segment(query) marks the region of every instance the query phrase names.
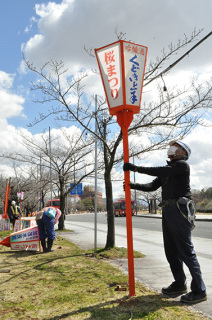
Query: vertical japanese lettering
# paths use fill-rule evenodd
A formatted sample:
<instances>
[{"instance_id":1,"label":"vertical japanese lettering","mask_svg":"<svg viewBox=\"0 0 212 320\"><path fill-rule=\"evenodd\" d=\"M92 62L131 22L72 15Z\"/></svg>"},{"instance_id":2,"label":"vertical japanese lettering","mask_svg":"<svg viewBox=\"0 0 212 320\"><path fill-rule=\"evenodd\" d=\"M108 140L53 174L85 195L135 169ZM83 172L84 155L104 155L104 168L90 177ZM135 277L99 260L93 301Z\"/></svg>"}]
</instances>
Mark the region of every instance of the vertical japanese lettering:
<instances>
[{"instance_id":1,"label":"vertical japanese lettering","mask_svg":"<svg viewBox=\"0 0 212 320\"><path fill-rule=\"evenodd\" d=\"M118 98L118 90L117 85L118 87L118 82L119 82L117 77L116 76L117 73L116 72L115 58L114 51L112 50L105 53L105 62L107 66L107 68L108 82L111 83L111 95L114 100Z\"/></svg>"},{"instance_id":2,"label":"vertical japanese lettering","mask_svg":"<svg viewBox=\"0 0 212 320\"><path fill-rule=\"evenodd\" d=\"M138 61L136 61L137 57L136 53L129 61L131 62L131 71L132 73L130 77L129 78L130 82L132 83L130 89L130 96L131 94L130 100L132 104L135 104L138 100L137 94L138 86L138 70L140 69Z\"/></svg>"}]
</instances>

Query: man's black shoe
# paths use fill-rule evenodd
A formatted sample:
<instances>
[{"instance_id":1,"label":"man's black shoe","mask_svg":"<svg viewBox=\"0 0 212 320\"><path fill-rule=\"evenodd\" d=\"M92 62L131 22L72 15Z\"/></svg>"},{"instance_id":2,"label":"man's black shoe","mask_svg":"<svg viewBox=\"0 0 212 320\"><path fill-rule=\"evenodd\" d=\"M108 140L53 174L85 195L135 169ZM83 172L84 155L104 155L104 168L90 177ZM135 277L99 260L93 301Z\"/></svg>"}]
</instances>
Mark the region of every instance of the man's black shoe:
<instances>
[{"instance_id":1,"label":"man's black shoe","mask_svg":"<svg viewBox=\"0 0 212 320\"><path fill-rule=\"evenodd\" d=\"M187 287L186 285L179 287L176 286L172 284L167 287L162 288L162 293L168 295L180 295L187 292Z\"/></svg>"},{"instance_id":2,"label":"man's black shoe","mask_svg":"<svg viewBox=\"0 0 212 320\"><path fill-rule=\"evenodd\" d=\"M191 304L193 303L197 303L207 300L207 296L206 292L198 293L192 292L192 291L182 296L181 299L182 302Z\"/></svg>"}]
</instances>

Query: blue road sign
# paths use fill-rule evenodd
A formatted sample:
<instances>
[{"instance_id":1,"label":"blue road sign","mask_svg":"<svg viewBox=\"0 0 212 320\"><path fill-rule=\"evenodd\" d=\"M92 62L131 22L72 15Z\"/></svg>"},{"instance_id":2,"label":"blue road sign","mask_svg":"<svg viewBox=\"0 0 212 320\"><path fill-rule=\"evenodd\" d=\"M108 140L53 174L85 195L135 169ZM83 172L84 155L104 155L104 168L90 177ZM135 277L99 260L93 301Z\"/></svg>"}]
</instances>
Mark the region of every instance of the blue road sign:
<instances>
[{"instance_id":1,"label":"blue road sign","mask_svg":"<svg viewBox=\"0 0 212 320\"><path fill-rule=\"evenodd\" d=\"M70 194L73 195L82 195L83 193L82 187L82 183L80 183L74 187L71 191ZM72 187L74 184L75 183L70 183L70 187Z\"/></svg>"}]
</instances>

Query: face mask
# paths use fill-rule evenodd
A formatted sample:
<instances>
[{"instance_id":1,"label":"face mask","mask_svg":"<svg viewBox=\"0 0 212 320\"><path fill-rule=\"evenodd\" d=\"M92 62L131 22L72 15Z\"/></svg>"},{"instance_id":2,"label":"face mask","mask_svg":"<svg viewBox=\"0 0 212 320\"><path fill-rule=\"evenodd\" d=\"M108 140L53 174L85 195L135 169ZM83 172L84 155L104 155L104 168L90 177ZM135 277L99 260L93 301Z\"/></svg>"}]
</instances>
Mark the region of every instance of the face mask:
<instances>
[{"instance_id":1,"label":"face mask","mask_svg":"<svg viewBox=\"0 0 212 320\"><path fill-rule=\"evenodd\" d=\"M173 146L169 147L169 149L167 151L167 155L170 156L175 156L176 154L176 150L177 152L178 147L174 146Z\"/></svg>"}]
</instances>

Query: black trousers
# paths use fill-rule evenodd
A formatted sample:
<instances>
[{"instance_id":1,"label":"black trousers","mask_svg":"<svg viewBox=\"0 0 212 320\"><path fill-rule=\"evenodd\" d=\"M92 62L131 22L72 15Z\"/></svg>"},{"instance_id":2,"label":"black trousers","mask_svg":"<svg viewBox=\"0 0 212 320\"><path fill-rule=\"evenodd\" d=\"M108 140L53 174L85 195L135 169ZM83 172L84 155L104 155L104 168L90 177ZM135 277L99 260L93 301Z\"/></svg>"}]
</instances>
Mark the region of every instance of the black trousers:
<instances>
[{"instance_id":1,"label":"black trousers","mask_svg":"<svg viewBox=\"0 0 212 320\"><path fill-rule=\"evenodd\" d=\"M14 214L11 218L10 216L10 221L12 224L14 228L15 222L18 218L19 220L19 216L14 216Z\"/></svg>"},{"instance_id":2,"label":"black trousers","mask_svg":"<svg viewBox=\"0 0 212 320\"><path fill-rule=\"evenodd\" d=\"M195 292L200 293L206 291L205 285L203 281L200 267L194 248L191 238L191 225L183 216L180 212L176 204L175 204L163 208L162 214L162 224L163 232L164 246L166 257L170 265L171 270L175 281L173 282L178 286L182 286L186 284L186 278L183 267L183 263L185 263L189 270L192 277L191 286L191 290ZM180 207L184 214L187 214L187 210L185 206L180 206Z\"/></svg>"}]
</instances>

